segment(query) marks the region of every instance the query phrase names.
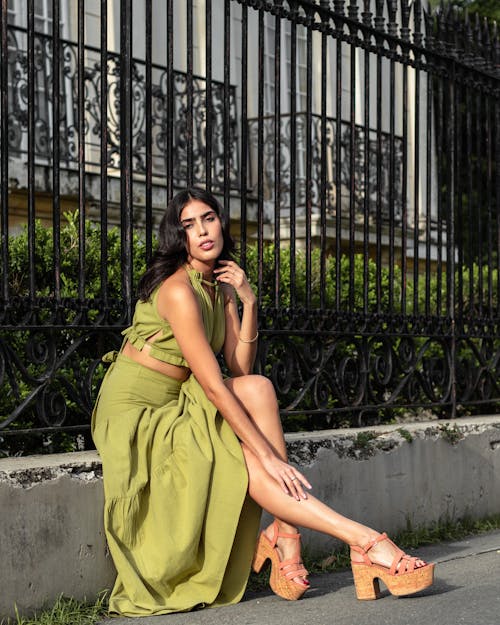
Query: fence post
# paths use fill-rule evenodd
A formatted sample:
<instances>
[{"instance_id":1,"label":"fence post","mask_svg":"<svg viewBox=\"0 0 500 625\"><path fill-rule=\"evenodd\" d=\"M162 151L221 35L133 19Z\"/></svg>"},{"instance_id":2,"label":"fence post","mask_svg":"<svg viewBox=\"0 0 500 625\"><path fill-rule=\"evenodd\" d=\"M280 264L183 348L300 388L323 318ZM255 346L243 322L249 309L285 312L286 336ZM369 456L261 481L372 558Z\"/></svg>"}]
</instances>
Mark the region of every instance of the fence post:
<instances>
[{"instance_id":1,"label":"fence post","mask_svg":"<svg viewBox=\"0 0 500 625\"><path fill-rule=\"evenodd\" d=\"M132 180L132 60L132 0L120 0L120 74L120 121L121 205L121 245L122 267L122 295L124 302L124 323L129 324L132 318L133 260L133 242L132 227L133 205Z\"/></svg>"}]
</instances>

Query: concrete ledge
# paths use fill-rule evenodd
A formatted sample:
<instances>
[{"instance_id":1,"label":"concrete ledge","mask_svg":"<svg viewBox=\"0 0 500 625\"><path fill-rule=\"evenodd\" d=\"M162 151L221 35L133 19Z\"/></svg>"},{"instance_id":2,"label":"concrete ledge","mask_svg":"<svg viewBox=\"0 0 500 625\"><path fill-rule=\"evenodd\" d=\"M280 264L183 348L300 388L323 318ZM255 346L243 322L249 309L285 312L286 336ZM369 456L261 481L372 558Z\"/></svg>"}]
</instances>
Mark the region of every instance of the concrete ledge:
<instances>
[{"instance_id":1,"label":"concrete ledge","mask_svg":"<svg viewBox=\"0 0 500 625\"><path fill-rule=\"evenodd\" d=\"M93 599L100 590L111 588L115 574L112 562L107 550L103 527L103 504L102 471L99 457L94 451L46 456L38 456L4 459L0 460L0 509L1 513L0 548L0 617L13 616L15 603L21 614L28 614L46 604L52 603L62 594L79 599Z\"/></svg>"},{"instance_id":2,"label":"concrete ledge","mask_svg":"<svg viewBox=\"0 0 500 625\"><path fill-rule=\"evenodd\" d=\"M500 490L497 485L500 472L500 416L374 427L367 430L334 430L286 435L291 460L301 466L313 485L313 493L341 513L384 531L394 533L406 528L408 523L415 527L466 517L480 519L500 513ZM101 463L95 451L0 460L0 501L1 521L0 546L0 617L13 616L15 603L21 614L27 614L45 604L51 605L60 594L92 600L100 590L113 586L114 568L106 548L102 522L103 501ZM304 530L304 544L310 553L325 553L335 547L335 540Z\"/></svg>"}]
</instances>

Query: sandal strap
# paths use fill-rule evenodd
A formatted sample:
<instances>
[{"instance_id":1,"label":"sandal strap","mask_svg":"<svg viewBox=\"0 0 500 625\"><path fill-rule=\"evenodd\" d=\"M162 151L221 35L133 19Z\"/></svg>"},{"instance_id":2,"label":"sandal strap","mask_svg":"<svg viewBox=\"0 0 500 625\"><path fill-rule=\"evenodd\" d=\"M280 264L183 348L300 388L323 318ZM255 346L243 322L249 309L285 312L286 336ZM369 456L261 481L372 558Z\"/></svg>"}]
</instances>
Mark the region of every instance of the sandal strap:
<instances>
[{"instance_id":1,"label":"sandal strap","mask_svg":"<svg viewBox=\"0 0 500 625\"><path fill-rule=\"evenodd\" d=\"M404 552L391 541L385 532L373 539L363 547L352 545L351 548L362 556L365 564L370 565L374 564L370 559L367 554L374 546L383 541L386 540L391 543L396 550L392 563L389 570L389 575L395 575L405 573L410 573L415 570L416 562L418 558L410 556Z\"/></svg>"},{"instance_id":2,"label":"sandal strap","mask_svg":"<svg viewBox=\"0 0 500 625\"><path fill-rule=\"evenodd\" d=\"M309 572L305 569L301 568L296 570L288 572L283 572L283 574L287 580L292 580L297 577L307 577L308 573Z\"/></svg>"},{"instance_id":3,"label":"sandal strap","mask_svg":"<svg viewBox=\"0 0 500 625\"><path fill-rule=\"evenodd\" d=\"M362 556L364 564L371 565L373 564L367 554L375 545L385 540L389 540L388 535L384 532L368 542L365 546L351 545L351 549Z\"/></svg>"},{"instance_id":4,"label":"sandal strap","mask_svg":"<svg viewBox=\"0 0 500 625\"><path fill-rule=\"evenodd\" d=\"M415 569L417 557L413 557L408 555L403 552L399 552L394 559L390 569L390 574L395 575L413 572Z\"/></svg>"},{"instance_id":5,"label":"sandal strap","mask_svg":"<svg viewBox=\"0 0 500 625\"><path fill-rule=\"evenodd\" d=\"M280 532L278 524L276 520L274 520L273 525L273 537L271 541L270 540L272 549L276 546L278 538L287 538L300 539L301 535L300 533L288 533Z\"/></svg>"},{"instance_id":6,"label":"sandal strap","mask_svg":"<svg viewBox=\"0 0 500 625\"><path fill-rule=\"evenodd\" d=\"M372 563L368 556L367 556L366 552L363 548L356 545L351 545L350 548L357 553L358 553L362 556L364 564L371 565Z\"/></svg>"},{"instance_id":7,"label":"sandal strap","mask_svg":"<svg viewBox=\"0 0 500 625\"><path fill-rule=\"evenodd\" d=\"M280 561L279 568L286 579L290 580L296 577L304 577L308 575L308 572L305 568L301 560L296 558L300 556L300 552L298 555L286 560ZM301 535L300 533L290 533L280 532L276 519L273 523L273 537L270 542L272 549L276 548L278 538L290 538L299 540ZM285 571L286 568L290 570Z\"/></svg>"},{"instance_id":8,"label":"sandal strap","mask_svg":"<svg viewBox=\"0 0 500 625\"><path fill-rule=\"evenodd\" d=\"M278 533L277 537L287 538L300 539L301 535L300 533L285 533L279 532L281 533Z\"/></svg>"},{"instance_id":9,"label":"sandal strap","mask_svg":"<svg viewBox=\"0 0 500 625\"><path fill-rule=\"evenodd\" d=\"M385 540L391 542L386 533L385 532L381 534L380 534L375 538L368 542L366 546L364 547L359 547L365 552L363 553L368 553L373 547L379 543L384 541Z\"/></svg>"},{"instance_id":10,"label":"sandal strap","mask_svg":"<svg viewBox=\"0 0 500 625\"><path fill-rule=\"evenodd\" d=\"M293 559L289 559L279 563L279 567L282 572L287 579L292 579L296 577L308 576L308 572L304 567L302 562ZM290 570L286 571L283 569L290 568ZM296 567L292 568L289 567Z\"/></svg>"}]
</instances>

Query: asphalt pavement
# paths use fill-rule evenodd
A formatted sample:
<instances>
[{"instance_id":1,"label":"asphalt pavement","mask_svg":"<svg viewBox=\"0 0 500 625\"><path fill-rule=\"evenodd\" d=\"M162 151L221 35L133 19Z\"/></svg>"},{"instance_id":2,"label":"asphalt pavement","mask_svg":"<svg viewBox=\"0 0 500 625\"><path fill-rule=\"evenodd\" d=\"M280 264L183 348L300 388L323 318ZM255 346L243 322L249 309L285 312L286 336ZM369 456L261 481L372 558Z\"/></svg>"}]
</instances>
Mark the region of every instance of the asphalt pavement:
<instances>
[{"instance_id":1,"label":"asphalt pavement","mask_svg":"<svg viewBox=\"0 0 500 625\"><path fill-rule=\"evenodd\" d=\"M436 562L435 583L431 588L409 597L394 597L385 590L382 597L375 601L358 601L355 596L351 570L311 576L311 588L300 601L286 602L269 591L257 593L248 592L239 604L222 608L207 609L194 612L131 619L119 617L103 620L100 625L411 625L500 625L500 530L462 540L419 548L418 555L429 561Z\"/></svg>"}]
</instances>

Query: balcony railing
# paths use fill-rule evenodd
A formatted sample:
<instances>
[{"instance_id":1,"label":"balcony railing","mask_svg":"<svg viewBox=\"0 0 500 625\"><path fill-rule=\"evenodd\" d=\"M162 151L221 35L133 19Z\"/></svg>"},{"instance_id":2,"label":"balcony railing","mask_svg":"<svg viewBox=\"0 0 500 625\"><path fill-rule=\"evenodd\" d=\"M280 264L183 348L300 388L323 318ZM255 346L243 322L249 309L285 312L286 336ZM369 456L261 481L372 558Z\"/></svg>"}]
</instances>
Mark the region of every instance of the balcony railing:
<instances>
[{"instance_id":1,"label":"balcony railing","mask_svg":"<svg viewBox=\"0 0 500 625\"><path fill-rule=\"evenodd\" d=\"M144 61L132 59L132 118L131 148L134 175L146 175L146 137L149 132L151 144L151 173L159 182L167 176L167 131L170 99L173 117L173 179L175 185L182 186L187 176L188 151L191 159L195 183L204 183L207 177L206 166L207 134L210 129L211 173L214 190L222 191L224 182L224 158L229 158L230 185L239 185L235 87L231 85L229 95L229 137L224 143L224 84L211 80L211 104L207 107L207 82L205 78L176 71L169 73L167 67L151 64L151 119L146 121L146 65ZM84 125L80 132L78 111L79 93L77 44L61 40L59 54L59 93L60 121L58 130L61 165L76 171L79 161L79 141L85 141L85 164L87 168L101 166L102 101L105 103L107 149L105 166L110 175L120 173L120 82L122 74L119 54L107 52L103 56L98 48L86 47L83 79ZM7 30L8 48L8 148L11 157L26 155L28 150L29 107L28 90L28 36L25 29L10 26ZM35 86L34 113L34 156L37 164L52 164L53 151L54 65L52 37L35 32L33 42L35 59L33 78ZM102 63L106 64L106 93L102 92ZM209 125L207 121L208 110L211 116Z\"/></svg>"},{"instance_id":2,"label":"balcony railing","mask_svg":"<svg viewBox=\"0 0 500 625\"><path fill-rule=\"evenodd\" d=\"M349 206L349 190L353 189L353 210L361 217L367 208L372 220L376 217L388 222L390 218L400 226L402 217L403 138L377 129L369 129L367 142L365 127L327 117L323 120L320 115L312 114L310 123L311 167L311 187L307 189L306 160L308 151L306 126L309 118L304 111L293 115L281 115L279 127L280 139L279 165L275 161L275 118L271 116L250 119L249 124L250 165L249 189L256 194L258 182L258 158L259 132L262 132L263 158L263 178L264 200L275 205L275 194L276 172L280 172L279 206L281 215L286 217L291 205L295 205L297 215L305 215L308 200L313 213L320 214L323 199L329 215L335 215L337 208ZM293 175L290 166L292 137L295 137L295 169ZM336 132L340 132L340 161L336 156ZM394 169L394 179L390 181L391 163ZM326 185L322 190L322 175L325 175ZM368 177L365 181L365 167L368 163ZM368 158L365 160L365 149L368 144ZM351 146L355 148L351 161ZM392 194L388 189L392 183ZM291 197L294 193L294 203Z\"/></svg>"}]
</instances>

